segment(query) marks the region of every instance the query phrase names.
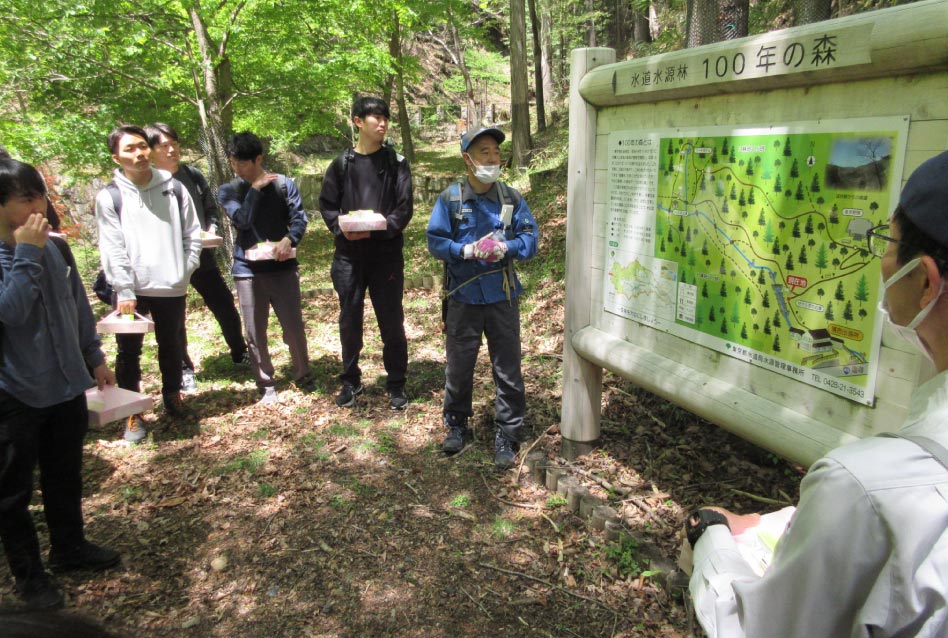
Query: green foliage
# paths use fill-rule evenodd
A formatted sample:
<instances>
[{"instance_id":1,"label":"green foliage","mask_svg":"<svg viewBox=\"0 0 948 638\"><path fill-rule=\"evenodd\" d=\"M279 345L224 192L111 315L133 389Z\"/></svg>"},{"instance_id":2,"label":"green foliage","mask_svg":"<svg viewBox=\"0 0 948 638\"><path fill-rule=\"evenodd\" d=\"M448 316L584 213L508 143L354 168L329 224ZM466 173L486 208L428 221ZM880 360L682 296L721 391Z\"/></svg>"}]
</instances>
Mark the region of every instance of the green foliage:
<instances>
[{"instance_id":1,"label":"green foliage","mask_svg":"<svg viewBox=\"0 0 948 638\"><path fill-rule=\"evenodd\" d=\"M278 148L312 133L332 130L337 120L337 104L348 103L354 91L379 91L391 66L378 6L359 3L337 2L286 5L260 0L229 0L207 5L159 0L92 0L88 2L5 0L0 6L0 34L5 62L0 78L9 89L0 103L0 136L26 158L35 161L56 156L74 167L93 161L104 167L110 164L103 135L119 120L146 123L159 119L173 123L189 144L199 141L202 123L198 112L220 108L225 127L254 129L260 134L273 137ZM203 51L194 27L195 20L205 27L209 46ZM201 74L204 67L215 69L216 92Z\"/></svg>"},{"instance_id":2,"label":"green foliage","mask_svg":"<svg viewBox=\"0 0 948 638\"><path fill-rule=\"evenodd\" d=\"M457 494L450 502L450 506L458 508L464 508L469 507L471 503L471 497L467 494Z\"/></svg>"},{"instance_id":3,"label":"green foliage","mask_svg":"<svg viewBox=\"0 0 948 638\"><path fill-rule=\"evenodd\" d=\"M639 552L638 542L632 537L628 535L622 535L617 543L606 546L603 553L606 559L614 563L618 573L626 577L638 577L644 573L643 565L647 563L647 559L641 556ZM645 575L651 575L656 572L649 572Z\"/></svg>"},{"instance_id":4,"label":"green foliage","mask_svg":"<svg viewBox=\"0 0 948 638\"><path fill-rule=\"evenodd\" d=\"M497 52L481 48L470 48L465 51L465 59L472 81L482 90L501 93L509 90L509 63L506 58ZM453 73L443 81L442 88L447 92L464 94L466 90L463 77L459 70L455 69Z\"/></svg>"},{"instance_id":5,"label":"green foliage","mask_svg":"<svg viewBox=\"0 0 948 638\"><path fill-rule=\"evenodd\" d=\"M508 538L516 531L516 525L514 522L507 519L498 517L493 522L491 526L491 535L492 535L498 538Z\"/></svg>"},{"instance_id":6,"label":"green foliage","mask_svg":"<svg viewBox=\"0 0 948 638\"><path fill-rule=\"evenodd\" d=\"M237 471L245 471L251 474L256 473L266 462L270 453L266 450L256 450L246 455L236 457L228 463L220 467L216 472L218 475L228 474Z\"/></svg>"},{"instance_id":7,"label":"green foliage","mask_svg":"<svg viewBox=\"0 0 948 638\"><path fill-rule=\"evenodd\" d=\"M568 503L567 499L562 496L558 494L552 494L548 496L546 503L547 507L552 509L561 508L567 505Z\"/></svg>"}]
</instances>

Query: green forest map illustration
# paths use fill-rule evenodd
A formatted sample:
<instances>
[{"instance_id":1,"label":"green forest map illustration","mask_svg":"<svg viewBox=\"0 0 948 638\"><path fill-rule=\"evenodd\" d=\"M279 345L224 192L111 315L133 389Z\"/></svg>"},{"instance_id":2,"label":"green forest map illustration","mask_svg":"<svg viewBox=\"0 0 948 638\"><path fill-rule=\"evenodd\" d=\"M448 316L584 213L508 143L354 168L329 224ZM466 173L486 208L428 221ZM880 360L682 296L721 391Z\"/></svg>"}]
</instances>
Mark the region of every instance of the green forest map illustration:
<instances>
[{"instance_id":1,"label":"green forest map illustration","mask_svg":"<svg viewBox=\"0 0 948 638\"><path fill-rule=\"evenodd\" d=\"M623 311L623 305L648 307L653 325L859 402L871 403L869 384L878 327L879 260L866 253L866 231L885 220L891 210L893 163L899 133L883 132L772 134L657 139L658 178L654 196L655 218L649 237L652 255L627 251L637 243L614 236L607 258L607 310L635 319L635 312Z\"/></svg>"}]
</instances>

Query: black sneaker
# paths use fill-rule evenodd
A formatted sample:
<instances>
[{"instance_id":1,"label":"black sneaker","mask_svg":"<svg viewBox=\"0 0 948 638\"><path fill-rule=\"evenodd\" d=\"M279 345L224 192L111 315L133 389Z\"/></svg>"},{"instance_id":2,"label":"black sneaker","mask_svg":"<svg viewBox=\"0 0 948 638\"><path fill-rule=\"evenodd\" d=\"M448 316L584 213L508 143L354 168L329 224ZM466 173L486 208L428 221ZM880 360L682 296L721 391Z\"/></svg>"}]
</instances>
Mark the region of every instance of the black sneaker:
<instances>
[{"instance_id":1,"label":"black sneaker","mask_svg":"<svg viewBox=\"0 0 948 638\"><path fill-rule=\"evenodd\" d=\"M242 366L250 366L250 358L249 351L244 350L240 352L232 352L231 354L232 360L235 365Z\"/></svg>"},{"instance_id":2,"label":"black sneaker","mask_svg":"<svg viewBox=\"0 0 948 638\"><path fill-rule=\"evenodd\" d=\"M390 405L392 409L397 410L404 409L408 403L408 399L403 388L390 388L388 392L390 399Z\"/></svg>"},{"instance_id":3,"label":"black sneaker","mask_svg":"<svg viewBox=\"0 0 948 638\"><path fill-rule=\"evenodd\" d=\"M444 425L448 429L448 433L442 444L442 451L448 454L456 454L462 450L466 442L470 437L470 433L467 427L467 419L463 416L453 413L444 414Z\"/></svg>"},{"instance_id":4,"label":"black sneaker","mask_svg":"<svg viewBox=\"0 0 948 638\"><path fill-rule=\"evenodd\" d=\"M340 391L335 400L336 405L340 407L349 407L354 405L357 396L363 393L364 387L360 382L356 387L348 383L344 383L341 388Z\"/></svg>"},{"instance_id":5,"label":"black sneaker","mask_svg":"<svg viewBox=\"0 0 948 638\"><path fill-rule=\"evenodd\" d=\"M163 394L163 404L165 412L170 416L174 418L179 418L187 415L187 410L184 404L181 393Z\"/></svg>"},{"instance_id":6,"label":"black sneaker","mask_svg":"<svg viewBox=\"0 0 948 638\"><path fill-rule=\"evenodd\" d=\"M442 444L442 451L448 454L455 454L461 451L470 435L469 431L466 426L449 427L449 431Z\"/></svg>"},{"instance_id":7,"label":"black sneaker","mask_svg":"<svg viewBox=\"0 0 948 638\"><path fill-rule=\"evenodd\" d=\"M61 590L55 586L47 575L45 573L23 579L16 579L15 586L18 595L29 609L38 610L54 610L63 608L65 604L65 599Z\"/></svg>"},{"instance_id":8,"label":"black sneaker","mask_svg":"<svg viewBox=\"0 0 948 638\"><path fill-rule=\"evenodd\" d=\"M494 459L495 465L498 469L505 470L511 468L514 464L518 452L520 448L519 443L511 441L504 436L499 430L495 436L495 454Z\"/></svg>"},{"instance_id":9,"label":"black sneaker","mask_svg":"<svg viewBox=\"0 0 948 638\"><path fill-rule=\"evenodd\" d=\"M49 566L52 571L58 573L77 570L101 571L118 565L122 558L117 551L96 545L88 541L84 541L76 547L57 549L51 549L49 555Z\"/></svg>"},{"instance_id":10,"label":"black sneaker","mask_svg":"<svg viewBox=\"0 0 948 638\"><path fill-rule=\"evenodd\" d=\"M315 378L311 374L307 374L294 382L298 390L305 393L312 393L316 391L317 387Z\"/></svg>"}]
</instances>

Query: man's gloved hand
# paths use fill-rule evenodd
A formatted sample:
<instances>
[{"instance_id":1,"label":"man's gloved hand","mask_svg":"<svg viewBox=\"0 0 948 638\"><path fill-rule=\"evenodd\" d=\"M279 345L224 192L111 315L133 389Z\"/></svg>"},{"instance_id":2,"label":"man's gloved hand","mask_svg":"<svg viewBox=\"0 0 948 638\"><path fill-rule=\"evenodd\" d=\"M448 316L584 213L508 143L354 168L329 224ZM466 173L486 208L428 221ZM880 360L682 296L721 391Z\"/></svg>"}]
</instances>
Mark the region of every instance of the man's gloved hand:
<instances>
[{"instance_id":1,"label":"man's gloved hand","mask_svg":"<svg viewBox=\"0 0 948 638\"><path fill-rule=\"evenodd\" d=\"M475 244L467 244L463 246L462 254L462 258L466 260L473 259L474 257L474 250Z\"/></svg>"},{"instance_id":2,"label":"man's gloved hand","mask_svg":"<svg viewBox=\"0 0 948 638\"><path fill-rule=\"evenodd\" d=\"M505 256L508 249L506 242L493 239L490 235L479 240L474 245L474 256L478 259L490 263L501 260Z\"/></svg>"}]
</instances>

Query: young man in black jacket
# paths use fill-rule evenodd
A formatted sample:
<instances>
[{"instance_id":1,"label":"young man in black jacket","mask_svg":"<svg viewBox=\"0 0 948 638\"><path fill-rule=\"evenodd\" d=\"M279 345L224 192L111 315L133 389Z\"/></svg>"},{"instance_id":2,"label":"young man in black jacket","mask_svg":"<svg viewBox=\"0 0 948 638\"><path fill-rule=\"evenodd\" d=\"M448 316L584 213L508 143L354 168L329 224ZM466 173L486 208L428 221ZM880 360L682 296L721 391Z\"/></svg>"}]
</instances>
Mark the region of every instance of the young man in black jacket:
<instances>
[{"instance_id":1,"label":"young man in black jacket","mask_svg":"<svg viewBox=\"0 0 948 638\"><path fill-rule=\"evenodd\" d=\"M390 117L388 105L378 97L361 97L354 103L351 114L353 122L359 131L357 143L334 160L325 174L319 201L322 218L335 238L335 252L330 275L340 302L339 323L343 368L340 378L342 386L335 402L340 407L351 406L364 389L358 362L363 344L363 314L366 290L371 299L383 344L383 361L387 376L386 386L392 409L403 409L408 402L404 389L407 372L407 342L404 329L403 294L404 284L403 233L413 214L412 183L409 162L384 143ZM387 218L387 229L378 231L347 233L340 230L338 216L357 210L371 210Z\"/></svg>"},{"instance_id":2,"label":"young man in black jacket","mask_svg":"<svg viewBox=\"0 0 948 638\"><path fill-rule=\"evenodd\" d=\"M246 329L252 369L262 394L261 403L270 404L277 401L273 366L269 353L267 337L269 311L271 304L283 330L283 340L289 349L295 385L302 391L311 392L316 388L309 370L308 350L301 308L301 294L297 261L293 252L305 233L307 220L298 189L289 177L266 171L263 165L263 144L257 136L248 131L233 135L226 148L236 179L219 187L217 199L236 230L233 270L241 312ZM265 259L256 259L255 250L269 245L270 250Z\"/></svg>"}]
</instances>

